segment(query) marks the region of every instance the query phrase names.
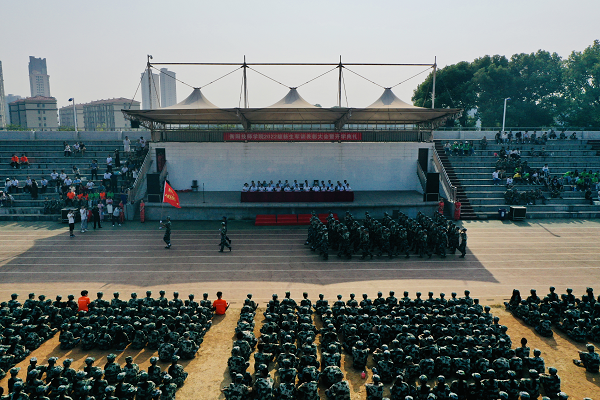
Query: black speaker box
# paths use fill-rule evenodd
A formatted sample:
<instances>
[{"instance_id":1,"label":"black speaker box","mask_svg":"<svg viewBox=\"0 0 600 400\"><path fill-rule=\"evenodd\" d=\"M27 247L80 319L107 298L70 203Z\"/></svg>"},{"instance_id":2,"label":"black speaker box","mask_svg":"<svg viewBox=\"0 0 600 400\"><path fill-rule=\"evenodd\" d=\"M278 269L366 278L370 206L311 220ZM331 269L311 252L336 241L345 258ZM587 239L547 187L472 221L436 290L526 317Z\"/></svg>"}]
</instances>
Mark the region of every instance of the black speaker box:
<instances>
[{"instance_id":1,"label":"black speaker box","mask_svg":"<svg viewBox=\"0 0 600 400\"><path fill-rule=\"evenodd\" d=\"M159 194L148 194L148 202L151 203L157 203L161 202L161 195Z\"/></svg>"},{"instance_id":2,"label":"black speaker box","mask_svg":"<svg viewBox=\"0 0 600 400\"><path fill-rule=\"evenodd\" d=\"M147 190L148 194L161 194L160 179L160 174L156 173L148 173L147 176Z\"/></svg>"}]
</instances>

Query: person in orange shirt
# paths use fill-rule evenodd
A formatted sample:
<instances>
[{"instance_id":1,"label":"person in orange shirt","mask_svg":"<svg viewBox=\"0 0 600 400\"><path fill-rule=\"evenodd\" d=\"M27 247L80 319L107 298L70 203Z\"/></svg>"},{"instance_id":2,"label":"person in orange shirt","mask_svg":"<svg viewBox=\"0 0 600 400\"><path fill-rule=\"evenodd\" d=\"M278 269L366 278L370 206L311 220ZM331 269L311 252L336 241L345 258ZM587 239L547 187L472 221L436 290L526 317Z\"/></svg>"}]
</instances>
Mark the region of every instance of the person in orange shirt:
<instances>
[{"instance_id":1,"label":"person in orange shirt","mask_svg":"<svg viewBox=\"0 0 600 400\"><path fill-rule=\"evenodd\" d=\"M12 154L14 155L11 158L11 164L10 162L11 167L18 169L20 165L19 158L16 154Z\"/></svg>"},{"instance_id":2,"label":"person in orange shirt","mask_svg":"<svg viewBox=\"0 0 600 400\"><path fill-rule=\"evenodd\" d=\"M73 205L73 202L76 195L75 192L71 191L70 190L67 194L67 203L69 203L69 205Z\"/></svg>"},{"instance_id":3,"label":"person in orange shirt","mask_svg":"<svg viewBox=\"0 0 600 400\"><path fill-rule=\"evenodd\" d=\"M88 307L91 302L90 298L88 296L88 291L86 290L81 291L81 296L78 300L78 311L88 311Z\"/></svg>"},{"instance_id":4,"label":"person in orange shirt","mask_svg":"<svg viewBox=\"0 0 600 400\"><path fill-rule=\"evenodd\" d=\"M216 293L217 297L217 301L216 299L212 304L212 309L215 313L217 315L224 315L229 307L229 303L222 299L222 292L220 291Z\"/></svg>"},{"instance_id":5,"label":"person in orange shirt","mask_svg":"<svg viewBox=\"0 0 600 400\"><path fill-rule=\"evenodd\" d=\"M23 153L20 159L20 162L21 166L29 168L29 162L27 156L24 154Z\"/></svg>"}]
</instances>

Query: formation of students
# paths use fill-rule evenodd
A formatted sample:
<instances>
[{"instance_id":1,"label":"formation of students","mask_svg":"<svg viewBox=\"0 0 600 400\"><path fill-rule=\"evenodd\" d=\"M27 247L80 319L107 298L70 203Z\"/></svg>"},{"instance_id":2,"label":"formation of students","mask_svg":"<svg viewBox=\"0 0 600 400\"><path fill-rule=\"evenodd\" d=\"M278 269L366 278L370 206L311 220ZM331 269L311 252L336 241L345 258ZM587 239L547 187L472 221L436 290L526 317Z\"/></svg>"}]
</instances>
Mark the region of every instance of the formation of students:
<instances>
[{"instance_id":1,"label":"formation of students","mask_svg":"<svg viewBox=\"0 0 600 400\"><path fill-rule=\"evenodd\" d=\"M292 184L286 179L284 183L280 180L275 184L272 179L268 184L266 181L256 183L253 181L249 184L245 182L242 188L242 192L320 192L353 191L350 185L345 179L343 182L339 181L334 185L330 179L328 182L315 180L312 185L306 179L303 183L299 183L295 179Z\"/></svg>"},{"instance_id":2,"label":"formation of students","mask_svg":"<svg viewBox=\"0 0 600 400\"><path fill-rule=\"evenodd\" d=\"M313 212L305 245L310 246L311 250L319 253L324 259L328 259L330 249L337 253L337 257L351 259L354 254L361 253L361 259L368 257L372 260L374 255L381 257L385 253L390 259L402 254L408 259L412 251L422 259L426 254L430 259L434 253L445 259L447 253L454 254L459 250L463 259L466 255L467 235L467 229L459 227L437 212L430 218L419 212L415 220L400 212L397 222L386 213L381 221L373 219L367 211L361 225L350 212L346 212L343 223L336 219L334 215L330 212L325 223L319 220L315 212Z\"/></svg>"}]
</instances>

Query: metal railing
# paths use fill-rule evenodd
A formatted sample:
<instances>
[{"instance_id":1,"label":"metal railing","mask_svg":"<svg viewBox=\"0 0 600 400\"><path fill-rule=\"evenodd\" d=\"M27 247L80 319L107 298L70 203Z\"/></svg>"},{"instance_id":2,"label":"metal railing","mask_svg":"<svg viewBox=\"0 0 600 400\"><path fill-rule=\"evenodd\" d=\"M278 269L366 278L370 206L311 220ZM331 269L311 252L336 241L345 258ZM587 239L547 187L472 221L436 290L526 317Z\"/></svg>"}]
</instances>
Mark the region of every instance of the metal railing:
<instances>
[{"instance_id":1,"label":"metal railing","mask_svg":"<svg viewBox=\"0 0 600 400\"><path fill-rule=\"evenodd\" d=\"M426 189L426 185L427 179L426 175L421 166L418 160L417 163L417 173L423 190L425 191Z\"/></svg>"},{"instance_id":2,"label":"metal railing","mask_svg":"<svg viewBox=\"0 0 600 400\"><path fill-rule=\"evenodd\" d=\"M512 131L535 131L540 132L554 130L557 134L563 131L567 132L578 131L576 132L593 131L600 131L600 127L560 127L556 126L550 127L505 127L505 131L509 132ZM434 131L493 131L495 132L503 130L501 126L496 126L494 127L437 127Z\"/></svg>"},{"instance_id":3,"label":"metal railing","mask_svg":"<svg viewBox=\"0 0 600 400\"><path fill-rule=\"evenodd\" d=\"M146 181L146 175L149 170L152 163L151 153L152 152L148 151L141 166L139 171L138 176L130 190L129 201L131 203L135 203L139 201L144 198L146 190L144 184Z\"/></svg>"},{"instance_id":4,"label":"metal railing","mask_svg":"<svg viewBox=\"0 0 600 400\"><path fill-rule=\"evenodd\" d=\"M440 181L449 201L453 203L457 200L457 188L451 184L451 182L444 167L438 154L437 149L434 148L434 152L433 161L436 171L440 174Z\"/></svg>"}]
</instances>

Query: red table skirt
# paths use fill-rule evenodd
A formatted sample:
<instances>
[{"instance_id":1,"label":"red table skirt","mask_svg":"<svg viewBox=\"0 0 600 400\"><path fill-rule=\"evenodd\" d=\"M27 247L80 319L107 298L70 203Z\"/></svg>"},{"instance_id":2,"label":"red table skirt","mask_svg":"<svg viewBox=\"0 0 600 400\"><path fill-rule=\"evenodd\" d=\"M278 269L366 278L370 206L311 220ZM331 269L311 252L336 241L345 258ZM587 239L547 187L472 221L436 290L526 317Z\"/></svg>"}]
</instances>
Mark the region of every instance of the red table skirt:
<instances>
[{"instance_id":1,"label":"red table skirt","mask_svg":"<svg viewBox=\"0 0 600 400\"><path fill-rule=\"evenodd\" d=\"M303 202L354 202L354 192L339 191L341 192L241 192L241 202L292 202L296 203Z\"/></svg>"}]
</instances>

